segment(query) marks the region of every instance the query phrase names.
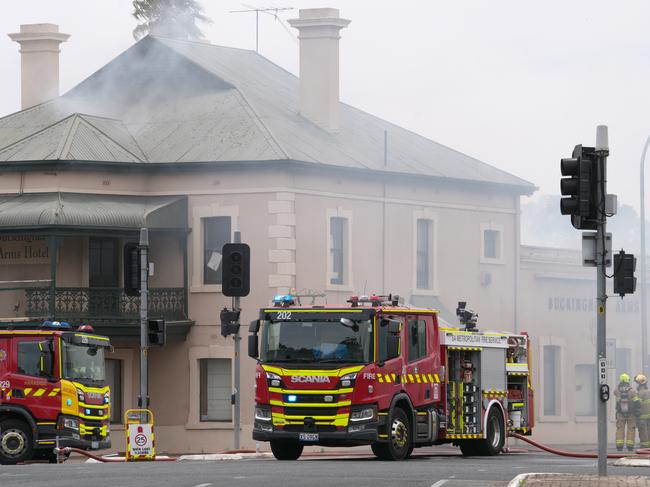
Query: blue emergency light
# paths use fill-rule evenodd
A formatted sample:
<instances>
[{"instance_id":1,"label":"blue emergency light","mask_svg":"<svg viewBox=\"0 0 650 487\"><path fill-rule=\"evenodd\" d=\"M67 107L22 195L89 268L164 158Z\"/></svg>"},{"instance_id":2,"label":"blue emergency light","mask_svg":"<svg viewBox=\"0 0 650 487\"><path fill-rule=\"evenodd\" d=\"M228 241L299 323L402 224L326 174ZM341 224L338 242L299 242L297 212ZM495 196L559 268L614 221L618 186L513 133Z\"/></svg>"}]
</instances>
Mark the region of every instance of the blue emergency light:
<instances>
[{"instance_id":1,"label":"blue emergency light","mask_svg":"<svg viewBox=\"0 0 650 487\"><path fill-rule=\"evenodd\" d=\"M291 403L297 402L297 395L292 395L294 394L287 396L287 402L293 402Z\"/></svg>"},{"instance_id":2,"label":"blue emergency light","mask_svg":"<svg viewBox=\"0 0 650 487\"><path fill-rule=\"evenodd\" d=\"M276 307L287 306L294 304L294 299L292 295L288 294L286 295L275 295L274 299L273 300L274 304Z\"/></svg>"},{"instance_id":3,"label":"blue emergency light","mask_svg":"<svg viewBox=\"0 0 650 487\"><path fill-rule=\"evenodd\" d=\"M72 328L70 324L66 322L62 322L49 320L46 320L42 323L41 328L56 329L60 329L71 330Z\"/></svg>"}]
</instances>

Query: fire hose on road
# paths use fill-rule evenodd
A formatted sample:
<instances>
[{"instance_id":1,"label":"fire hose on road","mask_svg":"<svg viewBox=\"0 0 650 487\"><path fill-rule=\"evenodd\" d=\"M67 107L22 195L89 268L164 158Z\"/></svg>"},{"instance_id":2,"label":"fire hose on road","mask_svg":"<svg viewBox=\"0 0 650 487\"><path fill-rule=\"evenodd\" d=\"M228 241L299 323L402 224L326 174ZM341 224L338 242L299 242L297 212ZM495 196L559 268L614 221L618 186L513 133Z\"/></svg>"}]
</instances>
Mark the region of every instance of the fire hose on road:
<instances>
[{"instance_id":1,"label":"fire hose on road","mask_svg":"<svg viewBox=\"0 0 650 487\"><path fill-rule=\"evenodd\" d=\"M126 462L126 458L118 458L104 457L96 455L84 450L72 447L65 447L63 448L55 448L54 451L58 459L61 455L64 459L71 453L77 453L100 462L109 463ZM176 461L178 458L170 457L157 457L152 461Z\"/></svg>"},{"instance_id":2,"label":"fire hose on road","mask_svg":"<svg viewBox=\"0 0 650 487\"><path fill-rule=\"evenodd\" d=\"M573 452L555 449L539 443L525 436L515 433L510 433L509 436L526 442L535 447L553 454L567 457L582 458L599 458L596 453ZM631 452L627 454L619 453L613 453L607 454L607 458L616 459L628 457L633 453ZM636 450L636 455L645 455L650 456L650 447Z\"/></svg>"}]
</instances>

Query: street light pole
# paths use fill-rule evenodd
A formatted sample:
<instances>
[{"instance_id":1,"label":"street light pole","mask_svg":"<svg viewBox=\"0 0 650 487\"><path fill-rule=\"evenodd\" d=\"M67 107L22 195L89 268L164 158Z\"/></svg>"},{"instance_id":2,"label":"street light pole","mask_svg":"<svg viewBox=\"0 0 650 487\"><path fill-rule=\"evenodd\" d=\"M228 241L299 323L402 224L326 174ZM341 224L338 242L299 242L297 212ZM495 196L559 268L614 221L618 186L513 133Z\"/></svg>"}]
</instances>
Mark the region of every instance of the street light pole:
<instances>
[{"instance_id":1,"label":"street light pole","mask_svg":"<svg viewBox=\"0 0 650 487\"><path fill-rule=\"evenodd\" d=\"M640 239L641 289L641 354L642 370L643 374L648 375L647 327L647 301L646 250L645 211L645 162L647 151L650 145L650 137L648 137L643 148L640 164Z\"/></svg>"}]
</instances>

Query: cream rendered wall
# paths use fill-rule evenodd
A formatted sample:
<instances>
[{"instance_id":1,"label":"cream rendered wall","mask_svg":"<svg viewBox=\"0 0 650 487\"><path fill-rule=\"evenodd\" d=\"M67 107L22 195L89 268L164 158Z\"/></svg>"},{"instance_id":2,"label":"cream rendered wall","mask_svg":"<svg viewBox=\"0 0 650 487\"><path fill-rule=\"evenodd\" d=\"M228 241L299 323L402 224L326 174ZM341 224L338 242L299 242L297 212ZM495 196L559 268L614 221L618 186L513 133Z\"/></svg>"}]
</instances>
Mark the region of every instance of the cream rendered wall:
<instances>
[{"instance_id":1,"label":"cream rendered wall","mask_svg":"<svg viewBox=\"0 0 650 487\"><path fill-rule=\"evenodd\" d=\"M595 364L596 312L592 306L595 299L595 269L580 266L580 251L522 247L521 295L521 314L523 318L521 329L529 332L534 342L533 368L536 387L536 415L538 423L534 434L541 442L566 443L596 443L596 418L575 416L576 383L575 366L579 364ZM639 295L635 294L621 299L612 297L608 300L607 337L616 339L618 348L628 348L632 350L630 374L637 374L640 368L639 321ZM546 343L561 346L560 390L561 406L560 414L554 418L543 414L544 395L544 376L543 347ZM610 422L608 428L610 441L614 440L614 402L613 395L608 404ZM612 392L617 384L617 378L614 370L609 370L608 382ZM575 305L576 298L580 300L580 306Z\"/></svg>"}]
</instances>

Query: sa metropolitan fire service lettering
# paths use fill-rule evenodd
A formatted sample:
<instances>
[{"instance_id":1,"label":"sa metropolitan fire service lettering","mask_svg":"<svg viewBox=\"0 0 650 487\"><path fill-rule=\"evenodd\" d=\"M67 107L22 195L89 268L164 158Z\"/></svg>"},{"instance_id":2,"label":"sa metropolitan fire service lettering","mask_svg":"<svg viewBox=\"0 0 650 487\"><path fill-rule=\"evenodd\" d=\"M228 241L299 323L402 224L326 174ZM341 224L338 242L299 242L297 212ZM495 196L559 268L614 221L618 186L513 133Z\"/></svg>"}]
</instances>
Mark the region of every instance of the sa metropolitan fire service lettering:
<instances>
[{"instance_id":1,"label":"sa metropolitan fire service lettering","mask_svg":"<svg viewBox=\"0 0 650 487\"><path fill-rule=\"evenodd\" d=\"M444 344L447 345L470 346L482 346L502 348L508 348L507 340L508 336L494 335L462 334L446 333L444 337Z\"/></svg>"},{"instance_id":2,"label":"sa metropolitan fire service lettering","mask_svg":"<svg viewBox=\"0 0 650 487\"><path fill-rule=\"evenodd\" d=\"M330 378L326 376L291 376L291 383L330 383Z\"/></svg>"}]
</instances>

